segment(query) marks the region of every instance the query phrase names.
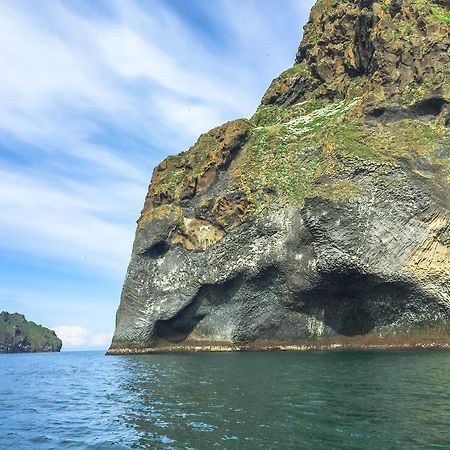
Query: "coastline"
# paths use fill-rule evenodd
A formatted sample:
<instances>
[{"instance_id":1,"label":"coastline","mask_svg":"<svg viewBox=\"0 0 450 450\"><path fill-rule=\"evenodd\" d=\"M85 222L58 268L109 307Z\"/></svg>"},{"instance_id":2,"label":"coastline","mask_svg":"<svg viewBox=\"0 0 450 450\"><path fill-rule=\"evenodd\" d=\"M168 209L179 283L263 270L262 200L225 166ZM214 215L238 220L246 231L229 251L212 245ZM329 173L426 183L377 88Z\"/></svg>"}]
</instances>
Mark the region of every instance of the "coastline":
<instances>
[{"instance_id":1,"label":"coastline","mask_svg":"<svg viewBox=\"0 0 450 450\"><path fill-rule=\"evenodd\" d=\"M450 350L450 335L440 334L441 335L407 336L364 336L348 338L344 337L317 340L313 341L299 341L295 343L267 341L261 341L245 344L234 344L223 342L195 342L180 344L158 344L152 347L133 347L109 348L105 355L131 355L177 353L209 353L254 352L297 352L320 351L384 351L407 350Z\"/></svg>"}]
</instances>

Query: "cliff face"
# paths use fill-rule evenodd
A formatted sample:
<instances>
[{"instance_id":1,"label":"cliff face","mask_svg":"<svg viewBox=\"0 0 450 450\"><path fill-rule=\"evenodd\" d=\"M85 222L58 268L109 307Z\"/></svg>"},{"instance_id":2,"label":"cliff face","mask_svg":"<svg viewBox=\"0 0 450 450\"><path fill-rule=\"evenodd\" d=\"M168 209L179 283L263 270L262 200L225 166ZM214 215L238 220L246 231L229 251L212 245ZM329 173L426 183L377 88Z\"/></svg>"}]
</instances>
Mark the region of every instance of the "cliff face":
<instances>
[{"instance_id":1,"label":"cliff face","mask_svg":"<svg viewBox=\"0 0 450 450\"><path fill-rule=\"evenodd\" d=\"M313 9L293 67L273 81L252 119L232 121L203 135L187 152L166 159L155 169L138 226L131 259L117 316L116 330L109 353L184 350L217 350L259 348L362 347L374 345L449 345L450 335L450 6L446 0L319 0Z\"/></svg>"},{"instance_id":2,"label":"cliff face","mask_svg":"<svg viewBox=\"0 0 450 450\"><path fill-rule=\"evenodd\" d=\"M0 353L23 353L46 352L59 352L62 346L62 341L56 336L55 332L31 321L27 321L22 314L10 314L6 312L0 312Z\"/></svg>"}]
</instances>

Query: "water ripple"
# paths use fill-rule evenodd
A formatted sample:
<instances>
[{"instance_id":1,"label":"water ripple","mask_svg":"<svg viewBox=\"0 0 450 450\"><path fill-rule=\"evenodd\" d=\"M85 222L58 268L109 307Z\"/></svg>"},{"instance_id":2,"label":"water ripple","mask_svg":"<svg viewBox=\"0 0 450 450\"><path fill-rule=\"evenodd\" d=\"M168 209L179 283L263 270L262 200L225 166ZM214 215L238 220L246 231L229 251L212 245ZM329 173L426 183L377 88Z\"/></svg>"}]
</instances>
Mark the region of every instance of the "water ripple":
<instances>
[{"instance_id":1,"label":"water ripple","mask_svg":"<svg viewBox=\"0 0 450 450\"><path fill-rule=\"evenodd\" d=\"M132 357L107 357L97 352L0 356L0 449L78 449L107 450L142 449L228 449L313 448L318 450L334 448L359 449L399 448L418 449L428 448L450 449L450 380L450 353L441 352L345 353L274 353L163 355Z\"/></svg>"}]
</instances>

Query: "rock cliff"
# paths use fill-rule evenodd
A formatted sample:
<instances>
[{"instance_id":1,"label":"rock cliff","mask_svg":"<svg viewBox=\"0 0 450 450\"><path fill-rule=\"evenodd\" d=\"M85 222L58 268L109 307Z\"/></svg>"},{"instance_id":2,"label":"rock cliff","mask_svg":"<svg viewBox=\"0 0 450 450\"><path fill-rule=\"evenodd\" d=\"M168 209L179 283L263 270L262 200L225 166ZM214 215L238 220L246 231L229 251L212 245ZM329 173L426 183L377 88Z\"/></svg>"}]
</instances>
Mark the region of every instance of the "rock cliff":
<instances>
[{"instance_id":1,"label":"rock cliff","mask_svg":"<svg viewBox=\"0 0 450 450\"><path fill-rule=\"evenodd\" d=\"M18 313L10 314L4 311L0 313L0 353L23 353L46 352L59 352L62 346L62 341L56 336L55 332L31 321L27 321L23 315Z\"/></svg>"},{"instance_id":2,"label":"rock cliff","mask_svg":"<svg viewBox=\"0 0 450 450\"><path fill-rule=\"evenodd\" d=\"M381 347L450 345L450 3L444 0L319 0L313 9L293 66L272 82L253 118L227 123L201 136L189 151L168 158L155 168L138 226L132 254L117 315L116 330L109 352L117 354L159 351Z\"/></svg>"}]
</instances>

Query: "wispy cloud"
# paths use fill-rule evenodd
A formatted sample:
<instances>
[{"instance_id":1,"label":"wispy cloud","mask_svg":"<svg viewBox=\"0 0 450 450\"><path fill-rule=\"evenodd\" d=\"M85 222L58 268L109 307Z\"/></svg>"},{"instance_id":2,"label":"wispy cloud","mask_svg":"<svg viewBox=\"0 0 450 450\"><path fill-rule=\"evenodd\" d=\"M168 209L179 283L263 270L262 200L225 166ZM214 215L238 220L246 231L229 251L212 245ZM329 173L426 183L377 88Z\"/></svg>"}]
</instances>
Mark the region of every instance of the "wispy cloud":
<instances>
[{"instance_id":1,"label":"wispy cloud","mask_svg":"<svg viewBox=\"0 0 450 450\"><path fill-rule=\"evenodd\" d=\"M67 183L63 180L38 180L29 173L23 175L0 170L0 202L3 216L0 222L0 233L9 238L1 243L5 247L45 255L61 261L73 261L83 265L90 265L122 275L131 246L131 227L122 220L117 224L117 216L125 212L127 217L133 214L134 210L127 210L129 205L137 206L137 197L143 195L143 191L136 185L128 182L117 182L109 184L108 188L116 191L110 199L99 186L92 185L87 188L80 183Z\"/></svg>"},{"instance_id":2,"label":"wispy cloud","mask_svg":"<svg viewBox=\"0 0 450 450\"><path fill-rule=\"evenodd\" d=\"M107 349L112 339L112 333L109 332L105 333L94 333L81 326L67 326L64 325L60 326L56 326L51 328L63 342L63 350L71 350L83 348L86 349Z\"/></svg>"}]
</instances>

